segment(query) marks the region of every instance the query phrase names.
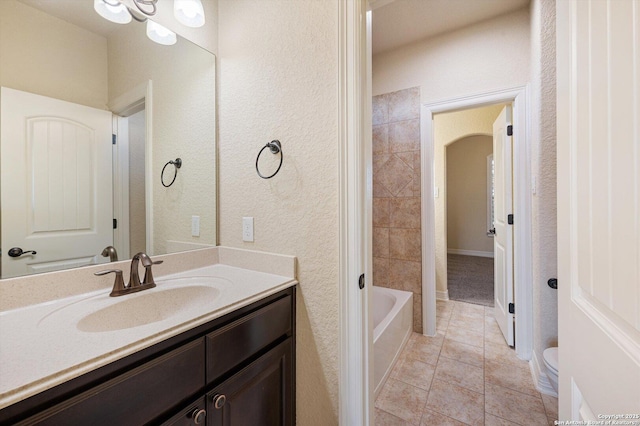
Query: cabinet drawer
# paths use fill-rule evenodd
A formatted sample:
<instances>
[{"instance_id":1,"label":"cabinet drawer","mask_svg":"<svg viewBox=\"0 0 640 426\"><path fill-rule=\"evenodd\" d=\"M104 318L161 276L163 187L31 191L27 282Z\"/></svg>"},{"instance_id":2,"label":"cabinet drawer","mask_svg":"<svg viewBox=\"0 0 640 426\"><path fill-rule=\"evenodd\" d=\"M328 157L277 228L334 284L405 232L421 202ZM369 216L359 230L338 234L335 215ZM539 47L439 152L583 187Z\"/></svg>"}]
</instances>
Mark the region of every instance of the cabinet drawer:
<instances>
[{"instance_id":1,"label":"cabinet drawer","mask_svg":"<svg viewBox=\"0 0 640 426\"><path fill-rule=\"evenodd\" d=\"M93 388L24 421L23 424L59 425L78 425L85 424L95 426L101 425L108 426L140 425L148 423L162 413L173 409L187 397L201 391L204 386L204 339L200 338L173 351L159 357L145 364Z\"/></svg>"},{"instance_id":2,"label":"cabinet drawer","mask_svg":"<svg viewBox=\"0 0 640 426\"><path fill-rule=\"evenodd\" d=\"M207 384L241 363L280 337L292 331L291 306L292 296L287 296L272 303L222 328L211 333L206 336L206 350Z\"/></svg>"}]
</instances>

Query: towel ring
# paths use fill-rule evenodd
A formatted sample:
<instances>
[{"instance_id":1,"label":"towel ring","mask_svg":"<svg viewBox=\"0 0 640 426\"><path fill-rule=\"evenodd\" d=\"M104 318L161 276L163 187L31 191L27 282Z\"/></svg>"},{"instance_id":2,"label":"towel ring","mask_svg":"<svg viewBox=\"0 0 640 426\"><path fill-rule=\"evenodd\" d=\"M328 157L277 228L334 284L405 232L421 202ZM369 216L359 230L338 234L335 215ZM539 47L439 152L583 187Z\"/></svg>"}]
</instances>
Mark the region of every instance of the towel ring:
<instances>
[{"instance_id":1,"label":"towel ring","mask_svg":"<svg viewBox=\"0 0 640 426\"><path fill-rule=\"evenodd\" d=\"M283 163L283 153L281 148L281 144L279 140L273 140L268 143L260 150L256 160L256 169L257 173L261 178L265 179L269 179L275 176L279 171ZM278 167L274 173L269 176L265 176L260 172L258 164L260 157L262 153L267 147L272 154L276 154L280 153L280 162Z\"/></svg>"},{"instance_id":2,"label":"towel ring","mask_svg":"<svg viewBox=\"0 0 640 426\"><path fill-rule=\"evenodd\" d=\"M176 158L176 160L171 160L166 163L163 167L161 173L161 182L164 187L169 187L175 182L177 175L178 169L182 167L182 162L181 158ZM173 178L169 184L165 184L164 179L164 174L166 167L170 164L174 165L175 169L174 170L174 174Z\"/></svg>"}]
</instances>

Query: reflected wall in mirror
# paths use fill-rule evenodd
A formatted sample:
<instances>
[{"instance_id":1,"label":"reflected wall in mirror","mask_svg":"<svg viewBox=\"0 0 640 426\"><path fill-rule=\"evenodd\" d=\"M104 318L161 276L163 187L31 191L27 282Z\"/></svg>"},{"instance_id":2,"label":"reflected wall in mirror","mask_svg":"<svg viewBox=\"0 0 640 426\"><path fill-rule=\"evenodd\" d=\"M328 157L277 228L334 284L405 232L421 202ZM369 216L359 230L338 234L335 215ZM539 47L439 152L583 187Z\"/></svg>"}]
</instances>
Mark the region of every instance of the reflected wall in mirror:
<instances>
[{"instance_id":1,"label":"reflected wall in mirror","mask_svg":"<svg viewBox=\"0 0 640 426\"><path fill-rule=\"evenodd\" d=\"M174 46L162 46L146 38L145 25L134 21L123 26L103 20L94 10L92 1L64 0L1 0L0 5L0 239L2 278L108 262L110 253L101 254L107 246L114 246L121 261L140 251L162 254L216 245L215 58L213 54L180 37ZM177 158L183 160L175 181L169 188L162 186L160 172L166 163ZM165 171L165 184L172 180L175 168L170 164ZM20 256L9 256L9 250L16 246L26 252ZM117 135L117 143L112 144L112 133Z\"/></svg>"}]
</instances>

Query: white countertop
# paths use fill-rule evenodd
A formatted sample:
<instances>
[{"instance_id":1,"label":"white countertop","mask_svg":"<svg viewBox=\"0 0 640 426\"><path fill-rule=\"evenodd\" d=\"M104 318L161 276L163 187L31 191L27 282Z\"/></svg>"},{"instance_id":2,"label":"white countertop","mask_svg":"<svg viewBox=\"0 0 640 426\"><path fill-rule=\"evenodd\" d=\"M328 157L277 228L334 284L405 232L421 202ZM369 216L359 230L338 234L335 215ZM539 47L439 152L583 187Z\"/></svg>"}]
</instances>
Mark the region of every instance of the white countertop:
<instances>
[{"instance_id":1,"label":"white countertop","mask_svg":"<svg viewBox=\"0 0 640 426\"><path fill-rule=\"evenodd\" d=\"M109 297L110 290L100 290L6 311L0 312L0 409L24 399L200 325L296 284L296 280L291 277L256 271L223 264L209 266L162 277L156 277L157 287L132 294L118 297ZM197 294L189 300L188 307L166 307L173 312L168 318L124 329L108 330L109 324L104 324L106 331L87 331L80 321L88 315L115 304L139 298L150 299L151 292L167 291L185 284L193 285L199 279L186 277L203 277L201 287L211 286L216 290ZM135 311L126 311L134 324L137 320ZM126 322L127 318L121 318L119 322ZM101 328L102 323L93 321Z\"/></svg>"}]
</instances>

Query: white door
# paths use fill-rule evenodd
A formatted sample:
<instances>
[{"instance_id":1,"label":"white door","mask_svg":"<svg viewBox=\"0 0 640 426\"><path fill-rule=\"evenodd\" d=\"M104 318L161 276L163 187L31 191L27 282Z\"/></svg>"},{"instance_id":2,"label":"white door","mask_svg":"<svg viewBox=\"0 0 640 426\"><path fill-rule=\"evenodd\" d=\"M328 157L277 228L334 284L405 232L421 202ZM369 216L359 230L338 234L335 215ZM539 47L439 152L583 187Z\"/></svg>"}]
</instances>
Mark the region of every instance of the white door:
<instances>
[{"instance_id":1,"label":"white door","mask_svg":"<svg viewBox=\"0 0 640 426\"><path fill-rule=\"evenodd\" d=\"M608 420L598 415L620 415L617 424L638 424L640 413L640 1L636 0L557 1L557 87L558 271L560 418L564 420Z\"/></svg>"},{"instance_id":2,"label":"white door","mask_svg":"<svg viewBox=\"0 0 640 426\"><path fill-rule=\"evenodd\" d=\"M111 112L2 87L0 93L0 165L2 278L80 266L102 261L101 251L112 243L113 213L112 204L111 133ZM16 257L9 256L9 250L14 247L37 252Z\"/></svg>"},{"instance_id":3,"label":"white door","mask_svg":"<svg viewBox=\"0 0 640 426\"><path fill-rule=\"evenodd\" d=\"M501 112L493 125L494 184L494 225L495 229L494 242L494 315L508 345L514 346L514 315L509 312L509 304L513 303L513 228L508 219L513 212L512 181L512 137L507 133L512 121L512 115L511 106L506 106Z\"/></svg>"}]
</instances>

